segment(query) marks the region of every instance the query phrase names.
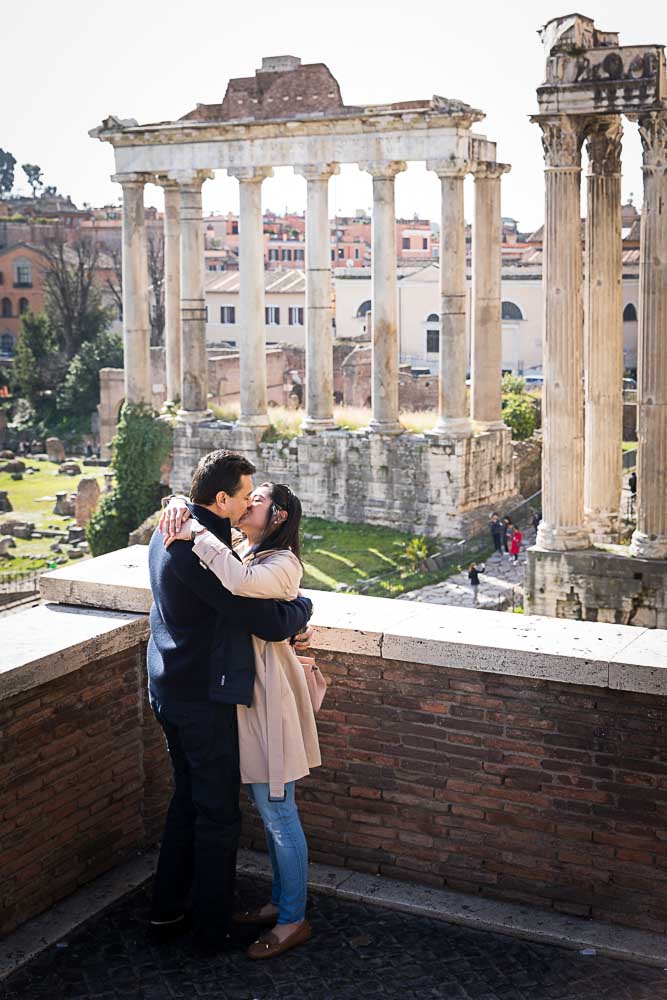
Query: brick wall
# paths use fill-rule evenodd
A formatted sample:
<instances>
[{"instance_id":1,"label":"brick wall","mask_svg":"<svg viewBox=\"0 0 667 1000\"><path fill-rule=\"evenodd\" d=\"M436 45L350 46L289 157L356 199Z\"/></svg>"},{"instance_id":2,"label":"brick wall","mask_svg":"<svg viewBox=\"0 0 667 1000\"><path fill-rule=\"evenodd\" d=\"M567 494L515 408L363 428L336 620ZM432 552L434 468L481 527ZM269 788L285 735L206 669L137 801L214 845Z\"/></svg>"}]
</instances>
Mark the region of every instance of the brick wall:
<instances>
[{"instance_id":1,"label":"brick wall","mask_svg":"<svg viewBox=\"0 0 667 1000\"><path fill-rule=\"evenodd\" d=\"M0 765L0 934L4 934L157 839L169 791L169 772L160 731L145 702L144 646L136 645L128 650L100 660L59 678L0 701L0 733L3 747Z\"/></svg>"},{"instance_id":2,"label":"brick wall","mask_svg":"<svg viewBox=\"0 0 667 1000\"><path fill-rule=\"evenodd\" d=\"M361 656L321 653L318 658L332 683L319 719L324 766L300 784L300 806L313 860L470 893L552 907L559 911L658 931L667 931L667 699L626 692L405 663ZM263 850L262 832L248 807L245 822L247 843Z\"/></svg>"},{"instance_id":3,"label":"brick wall","mask_svg":"<svg viewBox=\"0 0 667 1000\"><path fill-rule=\"evenodd\" d=\"M331 684L319 722L324 764L298 787L311 859L450 889L518 901L647 929L667 931L667 699L660 696L407 662L336 652L321 652L318 657ZM144 643L135 642L127 649L0 700L0 842L2 849L0 934L5 932L158 839L170 791L170 770L162 735L145 701ZM264 850L264 837L252 809L245 807L244 843ZM510 649L498 649L498 656L512 657Z\"/></svg>"}]
</instances>

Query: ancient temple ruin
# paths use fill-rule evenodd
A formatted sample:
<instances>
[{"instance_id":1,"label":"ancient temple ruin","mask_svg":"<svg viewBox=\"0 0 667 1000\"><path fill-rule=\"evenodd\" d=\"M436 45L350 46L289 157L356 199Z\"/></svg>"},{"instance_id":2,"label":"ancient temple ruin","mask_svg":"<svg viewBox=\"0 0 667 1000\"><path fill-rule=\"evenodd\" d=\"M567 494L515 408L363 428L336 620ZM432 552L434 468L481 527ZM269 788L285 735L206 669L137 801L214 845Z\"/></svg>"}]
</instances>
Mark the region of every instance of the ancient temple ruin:
<instances>
[{"instance_id":1,"label":"ancient temple ruin","mask_svg":"<svg viewBox=\"0 0 667 1000\"><path fill-rule=\"evenodd\" d=\"M545 83L537 89L539 113L532 118L542 129L546 179L544 382L543 518L535 547L529 554L527 606L533 612L663 627L667 626L667 240L667 84L663 46L620 46L617 33L599 31L591 19L576 14L550 21L541 32L547 55ZM622 455L621 157L622 115L638 127L643 149L644 195L641 230L638 348L638 481L637 522L630 548L618 546L621 517ZM583 271L580 220L581 148L585 141L588 155L587 204Z\"/></svg>"},{"instance_id":2,"label":"ancient temple ruin","mask_svg":"<svg viewBox=\"0 0 667 1000\"><path fill-rule=\"evenodd\" d=\"M323 64L302 65L296 57L267 58L253 77L231 80L221 104L201 104L178 121L144 125L111 117L90 134L114 146L117 179L123 189L123 275L126 399L135 402L151 400L143 193L146 182L162 184L165 194L166 379L168 398L180 400L172 486L185 488L199 455L214 447L232 447L250 454L264 474L287 479L299 490L309 513L343 519L398 524L435 534L458 536L515 494L510 435L501 417L500 183L509 166L497 161L495 144L472 130L484 114L461 102L442 98L368 106L345 106L336 80ZM403 434L398 411L399 351L394 187L396 176L414 160L425 161L441 180L441 285L439 409L436 431L428 437ZM291 166L306 181L306 405L302 436L293 445L262 445L259 439L270 423L267 408L261 187L277 166ZM337 429L333 420L331 282L327 184L341 163L353 163L372 175L372 419L366 433L351 434ZM224 427L212 420L208 407L201 186L215 169L225 169L240 185L240 313L241 411L237 424ZM464 178L471 172L475 179L471 409L467 407L466 270L464 222Z\"/></svg>"}]
</instances>

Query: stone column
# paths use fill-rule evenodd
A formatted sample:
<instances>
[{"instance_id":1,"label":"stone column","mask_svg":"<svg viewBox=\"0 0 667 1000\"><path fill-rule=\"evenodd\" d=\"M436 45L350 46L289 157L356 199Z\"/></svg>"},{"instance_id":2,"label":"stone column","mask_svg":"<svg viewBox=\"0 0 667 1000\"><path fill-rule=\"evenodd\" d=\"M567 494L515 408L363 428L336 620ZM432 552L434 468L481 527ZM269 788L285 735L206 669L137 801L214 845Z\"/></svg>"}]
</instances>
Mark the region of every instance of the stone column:
<instances>
[{"instance_id":1,"label":"stone column","mask_svg":"<svg viewBox=\"0 0 667 1000\"><path fill-rule=\"evenodd\" d=\"M401 434L403 429L399 421L398 371L399 365L398 312L395 193L395 176L407 167L403 161L360 163L360 168L370 173L373 179L372 244L372 418L369 425L369 431L385 434Z\"/></svg>"},{"instance_id":2,"label":"stone column","mask_svg":"<svg viewBox=\"0 0 667 1000\"><path fill-rule=\"evenodd\" d=\"M332 318L330 240L328 208L328 183L331 175L338 172L337 165L326 163L295 167L295 172L305 176L307 183L306 237L306 415L301 427L305 431L319 431L333 428L335 424L333 417L333 343Z\"/></svg>"},{"instance_id":3,"label":"stone column","mask_svg":"<svg viewBox=\"0 0 667 1000\"><path fill-rule=\"evenodd\" d=\"M531 119L540 125L545 158L545 182L546 188L543 281L545 314L543 362L544 378L543 402L542 521L538 529L537 546L545 549L565 550L589 547L589 538L583 527L584 426L582 259L580 208L580 190L582 125L570 116L538 116Z\"/></svg>"},{"instance_id":4,"label":"stone column","mask_svg":"<svg viewBox=\"0 0 667 1000\"><path fill-rule=\"evenodd\" d=\"M181 368L181 338L180 267L180 192L177 183L160 180L164 190L165 205L164 222L164 288L166 372L167 402L173 402L181 396L182 373Z\"/></svg>"},{"instance_id":5,"label":"stone column","mask_svg":"<svg viewBox=\"0 0 667 1000\"><path fill-rule=\"evenodd\" d=\"M471 419L489 429L504 426L502 419L502 334L501 311L501 257L502 249L501 176L511 169L505 164L488 162L475 164L473 169L475 194L472 242L471 403Z\"/></svg>"},{"instance_id":6,"label":"stone column","mask_svg":"<svg viewBox=\"0 0 667 1000\"><path fill-rule=\"evenodd\" d=\"M123 193L122 240L122 280L125 398L128 403L152 403L152 388L150 364L150 330L148 298L148 279L144 209L144 186L148 175L128 173L114 175L112 179L121 184Z\"/></svg>"},{"instance_id":7,"label":"stone column","mask_svg":"<svg viewBox=\"0 0 667 1000\"><path fill-rule=\"evenodd\" d=\"M440 284L440 363L438 419L434 431L436 435L457 436L471 434L472 426L467 414L466 395L467 354L466 335L466 259L464 205L464 179L469 169L467 161L427 161L427 168L437 173L441 181Z\"/></svg>"},{"instance_id":8,"label":"stone column","mask_svg":"<svg viewBox=\"0 0 667 1000\"><path fill-rule=\"evenodd\" d=\"M176 172L171 176L178 181L180 192L180 264L182 348L181 407L178 414L181 419L194 422L204 420L212 416L208 407L208 364L206 348L206 312L204 288L204 239L202 219L202 185L213 173L206 171Z\"/></svg>"},{"instance_id":9,"label":"stone column","mask_svg":"<svg viewBox=\"0 0 667 1000\"><path fill-rule=\"evenodd\" d=\"M642 558L667 559L667 113L653 112L638 118L643 151L644 195L641 223L639 328L638 333L638 403L637 526L631 542L631 554Z\"/></svg>"},{"instance_id":10,"label":"stone column","mask_svg":"<svg viewBox=\"0 0 667 1000\"><path fill-rule=\"evenodd\" d=\"M622 306L621 149L622 126L619 116L600 116L595 119L587 137L589 163L586 216L584 310L585 432L584 497L585 524L593 541L615 542L619 540L622 479L623 349Z\"/></svg>"},{"instance_id":11,"label":"stone column","mask_svg":"<svg viewBox=\"0 0 667 1000\"><path fill-rule=\"evenodd\" d=\"M239 295L240 353L240 407L239 426L262 428L267 427L270 422L267 412L267 390L263 222L261 196L262 181L273 174L272 168L243 167L228 169L228 175L238 178L240 185L239 245L240 291Z\"/></svg>"}]
</instances>

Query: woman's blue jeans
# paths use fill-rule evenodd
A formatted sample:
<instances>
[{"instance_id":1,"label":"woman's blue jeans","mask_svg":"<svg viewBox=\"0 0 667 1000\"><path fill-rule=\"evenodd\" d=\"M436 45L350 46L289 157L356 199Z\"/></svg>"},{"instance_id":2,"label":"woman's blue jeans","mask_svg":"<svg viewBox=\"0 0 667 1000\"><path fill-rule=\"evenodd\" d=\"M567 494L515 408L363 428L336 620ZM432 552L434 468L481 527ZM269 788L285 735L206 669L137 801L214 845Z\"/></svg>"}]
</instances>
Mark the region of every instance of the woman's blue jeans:
<instances>
[{"instance_id":1,"label":"woman's blue jeans","mask_svg":"<svg viewBox=\"0 0 667 1000\"><path fill-rule=\"evenodd\" d=\"M297 923L305 918L307 890L307 845L295 801L295 781L285 783L285 801L269 801L269 784L259 783L246 785L248 792L263 821L273 873L272 893L271 902L279 908L278 924Z\"/></svg>"}]
</instances>

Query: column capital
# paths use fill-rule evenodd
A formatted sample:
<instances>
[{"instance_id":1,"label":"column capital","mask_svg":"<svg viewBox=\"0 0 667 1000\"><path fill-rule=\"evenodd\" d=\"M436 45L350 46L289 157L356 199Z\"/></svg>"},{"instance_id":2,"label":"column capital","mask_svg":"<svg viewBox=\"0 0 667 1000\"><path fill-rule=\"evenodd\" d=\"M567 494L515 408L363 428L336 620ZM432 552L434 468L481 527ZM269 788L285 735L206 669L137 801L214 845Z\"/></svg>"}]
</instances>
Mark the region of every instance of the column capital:
<instances>
[{"instance_id":1,"label":"column capital","mask_svg":"<svg viewBox=\"0 0 667 1000\"><path fill-rule=\"evenodd\" d=\"M471 168L470 172L474 175L475 180L499 180L503 174L509 173L511 169L511 165L492 161L476 161L471 164Z\"/></svg>"},{"instance_id":2,"label":"column capital","mask_svg":"<svg viewBox=\"0 0 667 1000\"><path fill-rule=\"evenodd\" d=\"M294 166L293 170L295 174L303 176L307 180L328 180L333 175L339 173L339 165L335 163L329 163L323 162L321 163L312 163Z\"/></svg>"},{"instance_id":3,"label":"column capital","mask_svg":"<svg viewBox=\"0 0 667 1000\"><path fill-rule=\"evenodd\" d=\"M637 122L643 150L643 170L663 169L667 168L667 112L650 112L643 115L629 115L630 120Z\"/></svg>"},{"instance_id":4,"label":"column capital","mask_svg":"<svg viewBox=\"0 0 667 1000\"><path fill-rule=\"evenodd\" d=\"M395 160L393 161L369 161L358 164L360 169L371 174L374 179L383 179L390 180L394 179L396 175L406 169L406 162Z\"/></svg>"},{"instance_id":5,"label":"column capital","mask_svg":"<svg viewBox=\"0 0 667 1000\"><path fill-rule=\"evenodd\" d=\"M621 143L623 131L620 116L596 116L586 130L586 145L589 161L588 176L608 176L621 175Z\"/></svg>"},{"instance_id":6,"label":"column capital","mask_svg":"<svg viewBox=\"0 0 667 1000\"><path fill-rule=\"evenodd\" d=\"M214 171L206 169L200 170L171 170L164 176L167 181L172 181L182 188L200 188L206 180L214 178Z\"/></svg>"},{"instance_id":7,"label":"column capital","mask_svg":"<svg viewBox=\"0 0 667 1000\"><path fill-rule=\"evenodd\" d=\"M441 179L446 178L455 178L459 177L463 178L470 170L470 162L466 160L452 157L450 160L426 160L426 166L427 170L435 172Z\"/></svg>"},{"instance_id":8,"label":"column capital","mask_svg":"<svg viewBox=\"0 0 667 1000\"><path fill-rule=\"evenodd\" d=\"M585 132L586 120L572 115L535 115L530 118L531 122L538 124L542 130L542 141L546 170L581 171L581 148Z\"/></svg>"},{"instance_id":9,"label":"column capital","mask_svg":"<svg viewBox=\"0 0 667 1000\"><path fill-rule=\"evenodd\" d=\"M125 173L116 173L111 175L111 180L123 186L142 186L152 181L154 175L147 173L127 172Z\"/></svg>"},{"instance_id":10,"label":"column capital","mask_svg":"<svg viewBox=\"0 0 667 1000\"><path fill-rule=\"evenodd\" d=\"M254 183L260 183L264 180L273 176L273 167L243 166L238 167L227 167L227 174L232 177L236 178L239 182Z\"/></svg>"}]
</instances>

